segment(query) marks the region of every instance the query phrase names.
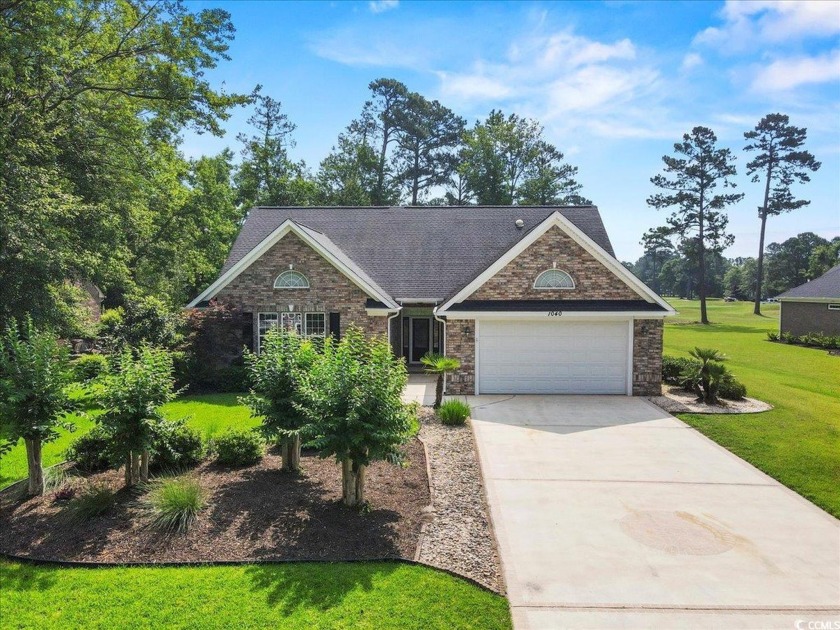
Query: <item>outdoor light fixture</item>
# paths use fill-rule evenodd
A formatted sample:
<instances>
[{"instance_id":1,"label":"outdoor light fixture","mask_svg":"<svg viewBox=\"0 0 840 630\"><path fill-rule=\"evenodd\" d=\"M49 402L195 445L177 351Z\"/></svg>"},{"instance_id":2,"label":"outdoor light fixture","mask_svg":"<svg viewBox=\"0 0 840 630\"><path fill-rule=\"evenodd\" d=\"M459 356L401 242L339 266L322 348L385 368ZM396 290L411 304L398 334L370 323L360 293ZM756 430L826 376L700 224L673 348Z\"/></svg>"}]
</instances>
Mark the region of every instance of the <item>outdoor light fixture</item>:
<instances>
[{"instance_id":1,"label":"outdoor light fixture","mask_svg":"<svg viewBox=\"0 0 840 630\"><path fill-rule=\"evenodd\" d=\"M294 310L294 306L293 304L289 304L288 306L289 312L293 312Z\"/></svg>"}]
</instances>

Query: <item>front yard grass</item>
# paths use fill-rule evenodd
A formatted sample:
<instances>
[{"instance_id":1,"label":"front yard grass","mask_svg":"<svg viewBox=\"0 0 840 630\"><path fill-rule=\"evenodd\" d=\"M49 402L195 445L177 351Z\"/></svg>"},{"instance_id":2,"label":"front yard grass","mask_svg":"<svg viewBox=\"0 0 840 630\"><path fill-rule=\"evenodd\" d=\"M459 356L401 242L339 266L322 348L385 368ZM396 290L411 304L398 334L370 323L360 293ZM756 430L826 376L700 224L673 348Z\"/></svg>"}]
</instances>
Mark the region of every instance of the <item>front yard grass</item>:
<instances>
[{"instance_id":1,"label":"front yard grass","mask_svg":"<svg viewBox=\"0 0 840 630\"><path fill-rule=\"evenodd\" d=\"M205 439L229 427L253 427L258 425L259 421L251 417L248 408L238 403L239 394L223 393L185 396L166 405L163 410L170 419L187 418L187 424L198 430ZM73 415L70 419L76 426L75 432L60 430L59 438L43 447L43 461L45 467L64 461L64 453L72 441L92 428L94 422L90 416ZM27 467L25 448L22 439L8 454L0 458L0 489L26 477Z\"/></svg>"},{"instance_id":2,"label":"front yard grass","mask_svg":"<svg viewBox=\"0 0 840 630\"><path fill-rule=\"evenodd\" d=\"M682 420L835 516L840 517L840 367L840 356L831 356L824 350L787 345L768 341L765 333L778 330L779 304L762 305L763 316L753 315L751 303L709 301L709 326L699 325L699 301L668 300L679 312L679 316L666 320L664 339L665 355L684 356L694 346L719 349L729 357L727 365L747 387L749 396L772 403L774 410L757 414L725 415L678 414Z\"/></svg>"},{"instance_id":3,"label":"front yard grass","mask_svg":"<svg viewBox=\"0 0 840 630\"><path fill-rule=\"evenodd\" d=\"M107 628L135 626L177 628L393 628L398 629L453 628L509 629L511 625L506 599L461 580L430 568L393 563L291 564L167 568L145 567L73 568L0 562L0 584L4 585L0 605L0 618L6 628Z\"/></svg>"}]
</instances>

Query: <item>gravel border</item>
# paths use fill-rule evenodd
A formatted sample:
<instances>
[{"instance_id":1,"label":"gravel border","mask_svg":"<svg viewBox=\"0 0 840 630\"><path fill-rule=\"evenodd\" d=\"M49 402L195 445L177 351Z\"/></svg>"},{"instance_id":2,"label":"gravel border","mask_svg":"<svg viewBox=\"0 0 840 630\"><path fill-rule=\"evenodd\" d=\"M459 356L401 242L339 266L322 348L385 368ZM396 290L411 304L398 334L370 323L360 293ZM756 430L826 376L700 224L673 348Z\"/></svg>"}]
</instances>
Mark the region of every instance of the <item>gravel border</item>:
<instances>
[{"instance_id":1,"label":"gravel border","mask_svg":"<svg viewBox=\"0 0 840 630\"><path fill-rule=\"evenodd\" d=\"M426 446L432 504L422 531L415 560L428 565L462 574L496 592L505 594L499 558L492 529L474 440L470 426L453 427L441 425L430 408L420 408L421 429L418 437Z\"/></svg>"},{"instance_id":2,"label":"gravel border","mask_svg":"<svg viewBox=\"0 0 840 630\"><path fill-rule=\"evenodd\" d=\"M726 400L714 406L696 402L696 396L677 387L665 387L662 395L650 397L647 399L657 406L670 413L719 414L732 414L759 413L773 409L773 406L765 402L750 398L746 398L739 400Z\"/></svg>"}]
</instances>

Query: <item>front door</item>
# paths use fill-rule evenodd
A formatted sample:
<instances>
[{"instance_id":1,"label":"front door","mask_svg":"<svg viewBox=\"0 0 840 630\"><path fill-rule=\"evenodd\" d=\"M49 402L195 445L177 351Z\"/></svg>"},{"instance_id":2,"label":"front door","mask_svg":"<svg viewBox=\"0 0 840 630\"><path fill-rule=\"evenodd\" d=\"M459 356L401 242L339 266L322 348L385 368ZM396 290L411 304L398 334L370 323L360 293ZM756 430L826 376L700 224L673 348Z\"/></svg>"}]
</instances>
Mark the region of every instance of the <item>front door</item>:
<instances>
[{"instance_id":1,"label":"front door","mask_svg":"<svg viewBox=\"0 0 840 630\"><path fill-rule=\"evenodd\" d=\"M411 363L419 363L421 358L430 351L431 335L431 318L411 318L411 330L410 357L409 359Z\"/></svg>"}]
</instances>

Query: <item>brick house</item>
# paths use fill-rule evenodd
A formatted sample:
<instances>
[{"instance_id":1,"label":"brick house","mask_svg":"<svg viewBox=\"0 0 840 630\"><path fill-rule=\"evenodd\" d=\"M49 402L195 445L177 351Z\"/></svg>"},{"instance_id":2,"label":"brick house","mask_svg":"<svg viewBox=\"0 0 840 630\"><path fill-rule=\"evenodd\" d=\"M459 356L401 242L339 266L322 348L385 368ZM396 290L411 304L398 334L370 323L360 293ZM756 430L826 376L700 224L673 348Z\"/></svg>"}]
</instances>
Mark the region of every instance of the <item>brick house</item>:
<instances>
[{"instance_id":1,"label":"brick house","mask_svg":"<svg viewBox=\"0 0 840 630\"><path fill-rule=\"evenodd\" d=\"M650 395L660 392L663 318L674 313L672 308L617 261L596 207L467 207L282 208L260 207L251 210L217 280L188 305L200 309L212 299L235 306L246 314L252 349L259 351L261 338L273 326L291 327L306 335L336 335L352 323L370 334L386 335L396 356L403 357L411 369L430 351L460 358L462 368L447 379L448 394L579 393Z\"/></svg>"},{"instance_id":2,"label":"brick house","mask_svg":"<svg viewBox=\"0 0 840 630\"><path fill-rule=\"evenodd\" d=\"M810 333L819 333L827 335L840 335L840 265L836 265L822 276L785 292L778 296L780 303L780 332L793 334L798 336Z\"/></svg>"}]
</instances>

